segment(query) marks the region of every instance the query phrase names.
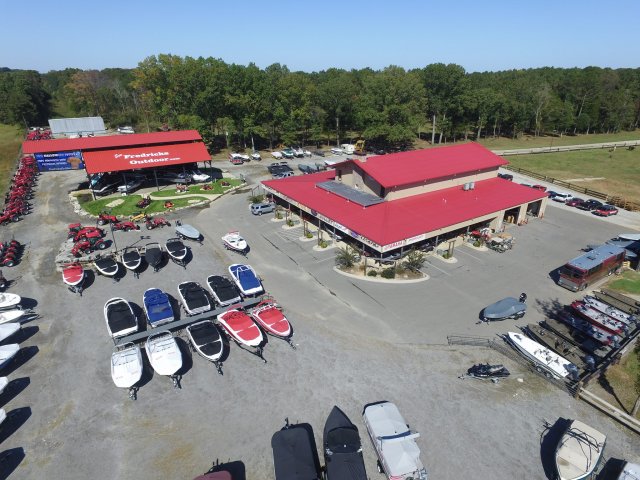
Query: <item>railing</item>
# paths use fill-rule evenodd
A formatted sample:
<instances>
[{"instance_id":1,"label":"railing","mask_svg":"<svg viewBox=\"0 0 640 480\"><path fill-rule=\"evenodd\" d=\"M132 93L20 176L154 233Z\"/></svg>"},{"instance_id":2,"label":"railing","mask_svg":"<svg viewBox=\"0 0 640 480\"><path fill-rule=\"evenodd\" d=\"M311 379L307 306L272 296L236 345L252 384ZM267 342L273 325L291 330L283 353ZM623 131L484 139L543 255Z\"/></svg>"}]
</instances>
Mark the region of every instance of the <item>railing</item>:
<instances>
[{"instance_id":1,"label":"railing","mask_svg":"<svg viewBox=\"0 0 640 480\"><path fill-rule=\"evenodd\" d=\"M515 166L508 165L503 168L505 168L518 173L566 188L586 195L595 198L602 200L608 203L630 211L636 211L640 210L640 203L625 200L623 197L615 196L605 193L597 191L578 185L541 174Z\"/></svg>"},{"instance_id":2,"label":"railing","mask_svg":"<svg viewBox=\"0 0 640 480\"><path fill-rule=\"evenodd\" d=\"M535 147L522 149L500 150L493 150L493 153L503 156L530 154L549 153L598 149L614 149L620 147L624 147L631 148L640 145L640 140L627 140L629 141L610 142L590 144L572 145L563 146Z\"/></svg>"}]
</instances>

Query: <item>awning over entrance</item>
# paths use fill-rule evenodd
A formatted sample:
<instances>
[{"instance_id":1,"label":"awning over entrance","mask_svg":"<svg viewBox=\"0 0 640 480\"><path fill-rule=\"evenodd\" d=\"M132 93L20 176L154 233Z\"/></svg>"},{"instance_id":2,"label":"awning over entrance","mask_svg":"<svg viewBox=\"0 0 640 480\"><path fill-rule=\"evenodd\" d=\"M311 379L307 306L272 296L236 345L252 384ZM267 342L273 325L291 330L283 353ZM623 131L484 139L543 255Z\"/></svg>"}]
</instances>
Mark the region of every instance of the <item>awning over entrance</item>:
<instances>
[{"instance_id":1,"label":"awning over entrance","mask_svg":"<svg viewBox=\"0 0 640 480\"><path fill-rule=\"evenodd\" d=\"M87 172L91 174L136 169L159 167L189 163L209 161L211 158L204 144L200 142L192 143L142 147L126 149L117 149L105 151L86 151L82 153Z\"/></svg>"}]
</instances>

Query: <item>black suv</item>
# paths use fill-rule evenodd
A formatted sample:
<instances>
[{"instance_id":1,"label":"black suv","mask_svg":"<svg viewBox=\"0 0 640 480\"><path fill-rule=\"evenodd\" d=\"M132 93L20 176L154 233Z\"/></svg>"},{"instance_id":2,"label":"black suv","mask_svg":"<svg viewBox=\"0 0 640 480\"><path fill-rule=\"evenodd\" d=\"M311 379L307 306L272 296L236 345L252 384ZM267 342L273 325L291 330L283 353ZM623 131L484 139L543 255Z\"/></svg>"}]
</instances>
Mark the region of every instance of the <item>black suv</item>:
<instances>
[{"instance_id":1,"label":"black suv","mask_svg":"<svg viewBox=\"0 0 640 480\"><path fill-rule=\"evenodd\" d=\"M513 180L513 176L512 174L498 173L498 177L506 180L511 181Z\"/></svg>"},{"instance_id":2,"label":"black suv","mask_svg":"<svg viewBox=\"0 0 640 480\"><path fill-rule=\"evenodd\" d=\"M603 203L599 201L592 199L587 200L583 201L576 205L577 208L582 210L591 211L595 210L603 206Z\"/></svg>"}]
</instances>

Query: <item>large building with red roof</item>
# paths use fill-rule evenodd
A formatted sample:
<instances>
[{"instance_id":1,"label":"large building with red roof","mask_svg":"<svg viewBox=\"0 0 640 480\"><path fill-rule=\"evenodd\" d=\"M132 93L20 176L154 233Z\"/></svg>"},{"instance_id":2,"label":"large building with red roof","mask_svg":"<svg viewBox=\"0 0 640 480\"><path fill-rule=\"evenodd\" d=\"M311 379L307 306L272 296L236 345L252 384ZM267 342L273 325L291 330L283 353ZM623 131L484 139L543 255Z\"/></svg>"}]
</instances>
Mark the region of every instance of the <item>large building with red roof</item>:
<instances>
[{"instance_id":1,"label":"large building with red roof","mask_svg":"<svg viewBox=\"0 0 640 480\"><path fill-rule=\"evenodd\" d=\"M473 229L488 227L498 231L506 220L518 223L525 221L527 213L542 216L548 199L544 192L497 177L499 167L505 166L508 162L475 142L460 145L441 147L359 159L352 159L337 164L329 171L262 182L264 188L282 204L295 210L305 218L327 229L341 232L378 253L444 240Z\"/></svg>"}]
</instances>

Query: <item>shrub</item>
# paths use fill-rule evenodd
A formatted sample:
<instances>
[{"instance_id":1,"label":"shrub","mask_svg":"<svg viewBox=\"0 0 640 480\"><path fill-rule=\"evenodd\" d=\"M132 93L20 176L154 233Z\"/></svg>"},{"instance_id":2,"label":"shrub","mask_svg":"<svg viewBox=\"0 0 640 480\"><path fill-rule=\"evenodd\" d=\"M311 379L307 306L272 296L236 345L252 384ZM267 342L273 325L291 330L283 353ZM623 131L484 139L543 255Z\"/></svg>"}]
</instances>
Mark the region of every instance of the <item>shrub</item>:
<instances>
[{"instance_id":1,"label":"shrub","mask_svg":"<svg viewBox=\"0 0 640 480\"><path fill-rule=\"evenodd\" d=\"M311 239L309 238L313 238L313 233L309 231L308 231L305 233L305 237Z\"/></svg>"},{"instance_id":2,"label":"shrub","mask_svg":"<svg viewBox=\"0 0 640 480\"><path fill-rule=\"evenodd\" d=\"M336 256L335 261L337 266L344 268L350 268L356 263L357 259L357 251L352 248L348 246L345 248L341 248L336 252Z\"/></svg>"},{"instance_id":3,"label":"shrub","mask_svg":"<svg viewBox=\"0 0 640 480\"><path fill-rule=\"evenodd\" d=\"M474 241L473 244L474 247L481 247L482 245L482 241L478 239L479 240Z\"/></svg>"},{"instance_id":4,"label":"shrub","mask_svg":"<svg viewBox=\"0 0 640 480\"><path fill-rule=\"evenodd\" d=\"M276 211L275 214L275 218L278 219L282 219L282 213L280 211Z\"/></svg>"},{"instance_id":5,"label":"shrub","mask_svg":"<svg viewBox=\"0 0 640 480\"><path fill-rule=\"evenodd\" d=\"M376 270L370 270L367 274L367 276L372 277L377 277L378 273Z\"/></svg>"},{"instance_id":6,"label":"shrub","mask_svg":"<svg viewBox=\"0 0 640 480\"><path fill-rule=\"evenodd\" d=\"M387 279L391 279L395 278L396 272L394 268L392 267L388 268L386 268L381 272L380 276Z\"/></svg>"},{"instance_id":7,"label":"shrub","mask_svg":"<svg viewBox=\"0 0 640 480\"><path fill-rule=\"evenodd\" d=\"M294 221L291 219L287 219L286 224L291 227L294 226Z\"/></svg>"},{"instance_id":8,"label":"shrub","mask_svg":"<svg viewBox=\"0 0 640 480\"><path fill-rule=\"evenodd\" d=\"M322 248L327 248L329 244L328 243L327 241L323 240L321 242L320 240L319 246Z\"/></svg>"},{"instance_id":9,"label":"shrub","mask_svg":"<svg viewBox=\"0 0 640 480\"><path fill-rule=\"evenodd\" d=\"M264 201L265 197L264 195L252 195L250 196L249 197L249 202L252 204L256 204L261 203Z\"/></svg>"},{"instance_id":10,"label":"shrub","mask_svg":"<svg viewBox=\"0 0 640 480\"><path fill-rule=\"evenodd\" d=\"M449 259L450 257L450 256L449 252L446 252L442 254L442 257L445 259Z\"/></svg>"},{"instance_id":11,"label":"shrub","mask_svg":"<svg viewBox=\"0 0 640 480\"><path fill-rule=\"evenodd\" d=\"M419 271L423 266L426 260L426 257L424 253L416 249L412 249L406 256L404 260L401 265L404 269L412 271Z\"/></svg>"}]
</instances>

